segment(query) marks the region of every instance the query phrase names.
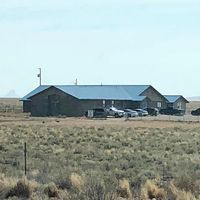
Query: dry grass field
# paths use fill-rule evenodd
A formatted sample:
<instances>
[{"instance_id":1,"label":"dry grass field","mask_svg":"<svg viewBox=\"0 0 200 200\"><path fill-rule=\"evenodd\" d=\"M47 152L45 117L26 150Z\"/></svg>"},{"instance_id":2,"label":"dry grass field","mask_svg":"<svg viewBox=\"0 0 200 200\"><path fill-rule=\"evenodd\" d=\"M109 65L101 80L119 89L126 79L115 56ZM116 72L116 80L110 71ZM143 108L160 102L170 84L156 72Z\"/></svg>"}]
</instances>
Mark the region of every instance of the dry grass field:
<instances>
[{"instance_id":1,"label":"dry grass field","mask_svg":"<svg viewBox=\"0 0 200 200\"><path fill-rule=\"evenodd\" d=\"M22 102L18 100L20 99L18 98L0 98L0 105L3 106L10 106L8 105L13 106L22 106Z\"/></svg>"},{"instance_id":2,"label":"dry grass field","mask_svg":"<svg viewBox=\"0 0 200 200\"><path fill-rule=\"evenodd\" d=\"M88 200L114 200L122 199L145 200L151 199L188 200L200 200L200 122L185 122L178 120L173 121L150 118L126 121L123 119L89 120L84 118L34 118L21 114L11 114L7 113L0 116L0 199L26 199L41 200L45 199ZM24 177L24 157L23 146L25 141L27 144L27 177Z\"/></svg>"},{"instance_id":3,"label":"dry grass field","mask_svg":"<svg viewBox=\"0 0 200 200\"><path fill-rule=\"evenodd\" d=\"M18 100L20 99L16 98L0 98L0 113L18 113L22 112L22 102Z\"/></svg>"},{"instance_id":4,"label":"dry grass field","mask_svg":"<svg viewBox=\"0 0 200 200\"><path fill-rule=\"evenodd\" d=\"M0 119L0 193L2 198L8 197L16 199L15 195L21 198L22 193L29 196L33 199L49 199L52 195L56 199L117 199L121 197L128 199L150 199L154 197L157 199L199 199L200 186L200 123L188 122L151 121L147 120L135 121L124 121L123 119L89 120L82 118L33 118L25 116L21 117L8 117L4 120ZM22 179L24 166L23 155L23 143L27 141L28 153L27 180Z\"/></svg>"},{"instance_id":5,"label":"dry grass field","mask_svg":"<svg viewBox=\"0 0 200 200\"><path fill-rule=\"evenodd\" d=\"M200 108L200 101L192 101L194 102L189 102L191 103L187 104L187 113L191 113L191 111L196 109L199 108Z\"/></svg>"}]
</instances>

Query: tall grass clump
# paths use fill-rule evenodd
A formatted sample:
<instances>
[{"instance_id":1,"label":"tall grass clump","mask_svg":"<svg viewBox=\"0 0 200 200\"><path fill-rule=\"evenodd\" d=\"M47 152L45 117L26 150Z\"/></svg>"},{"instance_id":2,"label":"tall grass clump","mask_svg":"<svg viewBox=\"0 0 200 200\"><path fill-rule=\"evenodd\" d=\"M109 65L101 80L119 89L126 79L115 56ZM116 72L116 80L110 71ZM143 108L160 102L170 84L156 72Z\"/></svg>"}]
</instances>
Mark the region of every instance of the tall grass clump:
<instances>
[{"instance_id":1,"label":"tall grass clump","mask_svg":"<svg viewBox=\"0 0 200 200\"><path fill-rule=\"evenodd\" d=\"M166 193L163 188L159 188L156 184L155 181L151 180L147 180L146 182L141 189L141 196L142 200L147 200L151 199L162 200L166 199Z\"/></svg>"},{"instance_id":2,"label":"tall grass clump","mask_svg":"<svg viewBox=\"0 0 200 200\"><path fill-rule=\"evenodd\" d=\"M173 183L170 183L171 197L172 198L176 200L198 200L200 199L196 199L196 198L191 192L187 192L183 190L178 189Z\"/></svg>"},{"instance_id":3,"label":"tall grass clump","mask_svg":"<svg viewBox=\"0 0 200 200\"><path fill-rule=\"evenodd\" d=\"M101 183L97 183L96 181L92 181L86 185L85 188L84 195L87 200L105 200L106 198L106 193L104 185Z\"/></svg>"},{"instance_id":4,"label":"tall grass clump","mask_svg":"<svg viewBox=\"0 0 200 200\"><path fill-rule=\"evenodd\" d=\"M16 185L17 181L17 179L12 178L8 178L3 175L5 174L0 174L0 199L6 199L4 198L8 195L7 194L10 190L12 188Z\"/></svg>"},{"instance_id":5,"label":"tall grass clump","mask_svg":"<svg viewBox=\"0 0 200 200\"><path fill-rule=\"evenodd\" d=\"M56 183L51 183L47 185L46 186L44 190L44 193L50 198L59 198L59 191L56 185L54 184Z\"/></svg>"},{"instance_id":6,"label":"tall grass clump","mask_svg":"<svg viewBox=\"0 0 200 200\"><path fill-rule=\"evenodd\" d=\"M132 198L132 193L130 188L129 181L125 179L119 181L119 185L117 190L117 194L118 196L123 198L130 199Z\"/></svg>"},{"instance_id":7,"label":"tall grass clump","mask_svg":"<svg viewBox=\"0 0 200 200\"><path fill-rule=\"evenodd\" d=\"M33 189L30 184L26 179L21 179L23 180L19 180L15 186L10 188L5 195L5 198L13 197L16 196L14 197L25 198L30 198L31 195L33 191Z\"/></svg>"},{"instance_id":8,"label":"tall grass clump","mask_svg":"<svg viewBox=\"0 0 200 200\"><path fill-rule=\"evenodd\" d=\"M83 189L85 182L84 178L81 176L75 173L72 173L70 177L70 179L72 186L76 189L80 191Z\"/></svg>"}]
</instances>

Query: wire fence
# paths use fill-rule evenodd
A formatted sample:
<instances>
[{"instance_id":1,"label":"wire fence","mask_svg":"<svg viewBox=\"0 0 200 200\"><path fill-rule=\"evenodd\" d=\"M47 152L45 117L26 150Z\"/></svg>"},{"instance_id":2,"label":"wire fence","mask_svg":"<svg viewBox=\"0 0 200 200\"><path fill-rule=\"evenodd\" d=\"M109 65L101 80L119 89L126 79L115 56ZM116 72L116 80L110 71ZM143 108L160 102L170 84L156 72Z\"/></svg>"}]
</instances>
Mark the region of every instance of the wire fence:
<instances>
[{"instance_id":1,"label":"wire fence","mask_svg":"<svg viewBox=\"0 0 200 200\"><path fill-rule=\"evenodd\" d=\"M23 110L22 106L12 105L0 105L0 113L17 113L15 114L20 113L24 112L23 111Z\"/></svg>"},{"instance_id":2,"label":"wire fence","mask_svg":"<svg viewBox=\"0 0 200 200\"><path fill-rule=\"evenodd\" d=\"M0 160L1 173L9 174L12 176L22 177L25 175L30 179L34 179L38 181L45 182L51 179L53 175L61 173L62 175L62 170L66 171L67 168L60 168L57 164L70 164L69 168L77 171L78 167L76 163L76 156L75 154L73 162L67 163L62 163L65 157L55 159L55 157L51 157L51 154L46 155L45 153L41 153L41 148L35 149L29 148L28 144L26 142L21 144L21 148L16 151L11 153L9 158L6 156L2 156ZM167 182L180 177L181 176L170 170L170 166L165 162L161 160L156 161L148 164L149 167L154 166L160 177L163 182ZM147 171L146 176L150 179L155 179L156 177L154 173L150 173L147 166ZM189 161L185 161L183 168L190 169ZM83 160L79 167L81 168L84 162L84 157ZM134 160L134 162L141 162L141 160ZM15 157L11 158L11 154L15 155ZM103 161L103 154L102 156L102 163ZM121 166L118 162L119 168ZM46 160L45 157L49 157ZM89 164L87 168L90 168ZM98 167L96 170L100 170ZM200 177L195 177L198 179ZM128 161L131 163L131 160ZM93 162L95 162L95 158L94 160ZM104 173L102 170L102 174ZM105 172L106 174L106 169Z\"/></svg>"},{"instance_id":3,"label":"wire fence","mask_svg":"<svg viewBox=\"0 0 200 200\"><path fill-rule=\"evenodd\" d=\"M163 121L180 122L195 122L200 123L200 116L194 116L187 114L188 115L180 116L166 115L150 116L144 117L128 118L128 121ZM126 118L125 120L127 120Z\"/></svg>"}]
</instances>

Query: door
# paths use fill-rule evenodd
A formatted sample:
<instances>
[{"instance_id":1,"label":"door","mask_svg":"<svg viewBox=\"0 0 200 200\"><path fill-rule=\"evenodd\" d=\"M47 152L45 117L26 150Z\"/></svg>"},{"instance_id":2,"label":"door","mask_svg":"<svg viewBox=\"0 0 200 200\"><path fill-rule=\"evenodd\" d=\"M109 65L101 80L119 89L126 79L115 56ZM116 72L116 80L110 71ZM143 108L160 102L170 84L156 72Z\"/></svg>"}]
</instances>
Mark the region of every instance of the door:
<instances>
[{"instance_id":1,"label":"door","mask_svg":"<svg viewBox=\"0 0 200 200\"><path fill-rule=\"evenodd\" d=\"M53 95L49 95L48 98L48 108L49 116L57 116L61 114L60 111L60 96L55 94Z\"/></svg>"}]
</instances>

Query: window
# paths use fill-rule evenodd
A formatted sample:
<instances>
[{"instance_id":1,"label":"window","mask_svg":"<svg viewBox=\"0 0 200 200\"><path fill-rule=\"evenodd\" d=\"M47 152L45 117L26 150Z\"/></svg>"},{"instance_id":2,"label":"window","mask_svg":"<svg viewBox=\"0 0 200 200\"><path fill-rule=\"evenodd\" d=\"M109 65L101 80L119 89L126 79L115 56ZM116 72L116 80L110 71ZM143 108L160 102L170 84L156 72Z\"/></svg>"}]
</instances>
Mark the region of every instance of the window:
<instances>
[{"instance_id":1,"label":"window","mask_svg":"<svg viewBox=\"0 0 200 200\"><path fill-rule=\"evenodd\" d=\"M162 103L161 102L157 102L157 107L160 108L162 107Z\"/></svg>"},{"instance_id":2,"label":"window","mask_svg":"<svg viewBox=\"0 0 200 200\"><path fill-rule=\"evenodd\" d=\"M177 108L180 109L182 109L182 103L180 102L177 103Z\"/></svg>"}]
</instances>

